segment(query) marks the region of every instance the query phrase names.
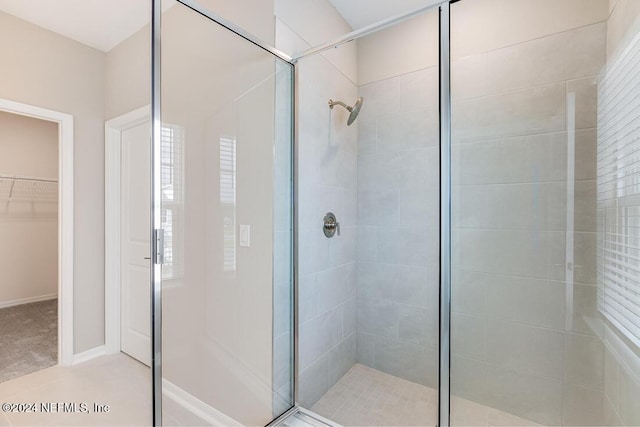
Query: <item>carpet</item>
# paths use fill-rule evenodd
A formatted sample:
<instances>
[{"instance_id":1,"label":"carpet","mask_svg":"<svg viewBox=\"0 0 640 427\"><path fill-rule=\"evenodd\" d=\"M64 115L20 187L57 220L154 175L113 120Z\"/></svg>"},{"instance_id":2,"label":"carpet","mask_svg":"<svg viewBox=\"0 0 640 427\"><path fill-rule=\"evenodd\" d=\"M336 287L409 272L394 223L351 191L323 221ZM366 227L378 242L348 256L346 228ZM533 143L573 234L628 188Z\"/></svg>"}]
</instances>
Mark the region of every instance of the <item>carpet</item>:
<instances>
[{"instance_id":1,"label":"carpet","mask_svg":"<svg viewBox=\"0 0 640 427\"><path fill-rule=\"evenodd\" d=\"M57 299L31 303L0 309L0 383L32 372L53 366L57 364L57 340L58 336L57 317Z\"/></svg>"}]
</instances>

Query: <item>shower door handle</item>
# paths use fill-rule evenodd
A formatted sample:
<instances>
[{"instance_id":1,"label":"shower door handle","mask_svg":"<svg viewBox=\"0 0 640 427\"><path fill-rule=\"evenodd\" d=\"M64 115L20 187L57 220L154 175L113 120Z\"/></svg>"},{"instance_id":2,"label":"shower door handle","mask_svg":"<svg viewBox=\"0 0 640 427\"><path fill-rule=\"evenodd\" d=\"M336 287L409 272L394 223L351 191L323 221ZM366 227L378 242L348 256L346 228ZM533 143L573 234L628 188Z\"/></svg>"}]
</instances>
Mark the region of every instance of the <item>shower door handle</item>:
<instances>
[{"instance_id":1,"label":"shower door handle","mask_svg":"<svg viewBox=\"0 0 640 427\"><path fill-rule=\"evenodd\" d=\"M323 219L323 232L327 238L331 238L335 235L336 231L339 236L340 234L340 225L335 216L332 212L328 212Z\"/></svg>"}]
</instances>

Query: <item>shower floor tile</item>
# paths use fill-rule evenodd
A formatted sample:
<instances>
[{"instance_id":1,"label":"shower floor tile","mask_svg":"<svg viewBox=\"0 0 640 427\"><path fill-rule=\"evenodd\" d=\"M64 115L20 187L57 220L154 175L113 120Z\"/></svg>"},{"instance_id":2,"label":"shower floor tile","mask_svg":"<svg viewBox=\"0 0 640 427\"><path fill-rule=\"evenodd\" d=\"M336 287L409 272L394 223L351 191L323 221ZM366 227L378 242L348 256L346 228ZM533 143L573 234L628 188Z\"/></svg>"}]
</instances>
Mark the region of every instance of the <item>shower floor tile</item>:
<instances>
[{"instance_id":1,"label":"shower floor tile","mask_svg":"<svg viewBox=\"0 0 640 427\"><path fill-rule=\"evenodd\" d=\"M344 426L434 426L437 421L437 390L395 377L357 363L310 409L316 413ZM451 405L452 413L451 424L459 426L537 426L537 424L498 410L460 398L452 397Z\"/></svg>"}]
</instances>

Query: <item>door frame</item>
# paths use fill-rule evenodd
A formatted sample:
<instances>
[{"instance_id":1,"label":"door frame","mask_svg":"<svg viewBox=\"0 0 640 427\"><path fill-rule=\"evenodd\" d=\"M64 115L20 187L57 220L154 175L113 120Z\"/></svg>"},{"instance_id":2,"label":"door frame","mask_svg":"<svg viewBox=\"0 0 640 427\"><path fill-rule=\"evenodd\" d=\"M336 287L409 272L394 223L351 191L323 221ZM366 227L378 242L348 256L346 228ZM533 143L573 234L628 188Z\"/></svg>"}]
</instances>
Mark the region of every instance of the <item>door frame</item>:
<instances>
[{"instance_id":1,"label":"door frame","mask_svg":"<svg viewBox=\"0 0 640 427\"><path fill-rule=\"evenodd\" d=\"M58 365L69 366L73 364L74 354L73 292L74 288L73 274L74 262L74 203L73 199L74 181L73 167L74 155L73 116L68 114L10 100L0 98L0 111L6 112L56 123L58 127L58 243Z\"/></svg>"},{"instance_id":2,"label":"door frame","mask_svg":"<svg viewBox=\"0 0 640 427\"><path fill-rule=\"evenodd\" d=\"M112 119L105 122L105 354L119 353L121 349L121 250L121 153L122 132L146 122L150 122L150 107L147 105Z\"/></svg>"}]
</instances>

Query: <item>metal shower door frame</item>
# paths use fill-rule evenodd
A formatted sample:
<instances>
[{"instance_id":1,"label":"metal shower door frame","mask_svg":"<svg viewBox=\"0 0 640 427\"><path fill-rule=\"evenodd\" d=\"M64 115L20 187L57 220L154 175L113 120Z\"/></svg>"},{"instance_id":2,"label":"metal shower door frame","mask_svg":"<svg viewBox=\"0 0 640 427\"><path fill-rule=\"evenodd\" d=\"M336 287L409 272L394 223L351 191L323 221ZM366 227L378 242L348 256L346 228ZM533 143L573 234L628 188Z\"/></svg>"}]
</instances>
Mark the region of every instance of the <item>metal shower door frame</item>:
<instances>
[{"instance_id":1,"label":"metal shower door frame","mask_svg":"<svg viewBox=\"0 0 640 427\"><path fill-rule=\"evenodd\" d=\"M161 214L161 205L162 197L160 181L161 161L161 46L162 0L151 0L151 23L150 27L151 39L151 156L152 160L151 169L151 249L153 265L151 272L152 372L152 421L154 426L162 426L162 264L163 258ZM291 66L292 84L291 98L292 112L292 134L293 138L292 156L294 179L292 207L294 207L292 244L297 241L297 188L296 181L297 174L295 158L296 147L295 128L295 119L296 67L291 57L259 39L235 24L212 12L192 0L175 0L178 2L271 54ZM292 326L294 334L292 338L295 355L293 364L292 389L297 397L297 266L296 253L293 249L293 283L294 305ZM292 408L284 413L288 413L298 405L295 399Z\"/></svg>"},{"instance_id":2,"label":"metal shower door frame","mask_svg":"<svg viewBox=\"0 0 640 427\"><path fill-rule=\"evenodd\" d=\"M297 61L307 56L319 53L357 39L436 8L439 12L439 101L440 163L439 197L440 211L439 333L438 406L438 426L449 427L450 420L451 281L451 118L450 55L450 5L460 0L433 1L430 5L408 14L394 17L349 33L332 42L319 45L297 55L291 56L262 41L240 27L203 7L193 0L175 0L292 66L293 79L292 104L292 160L293 182L292 194L293 218L293 243L292 247L293 281L292 339L293 359L292 388L294 400L292 407L271 423L273 424L298 410L299 376L299 344L298 312L299 308L297 247L298 243L298 142L297 107L299 94ZM161 30L162 0L151 0L151 142L152 150L151 181L151 252L154 258L151 279L153 426L162 426L162 247L160 166L161 156Z\"/></svg>"}]
</instances>

